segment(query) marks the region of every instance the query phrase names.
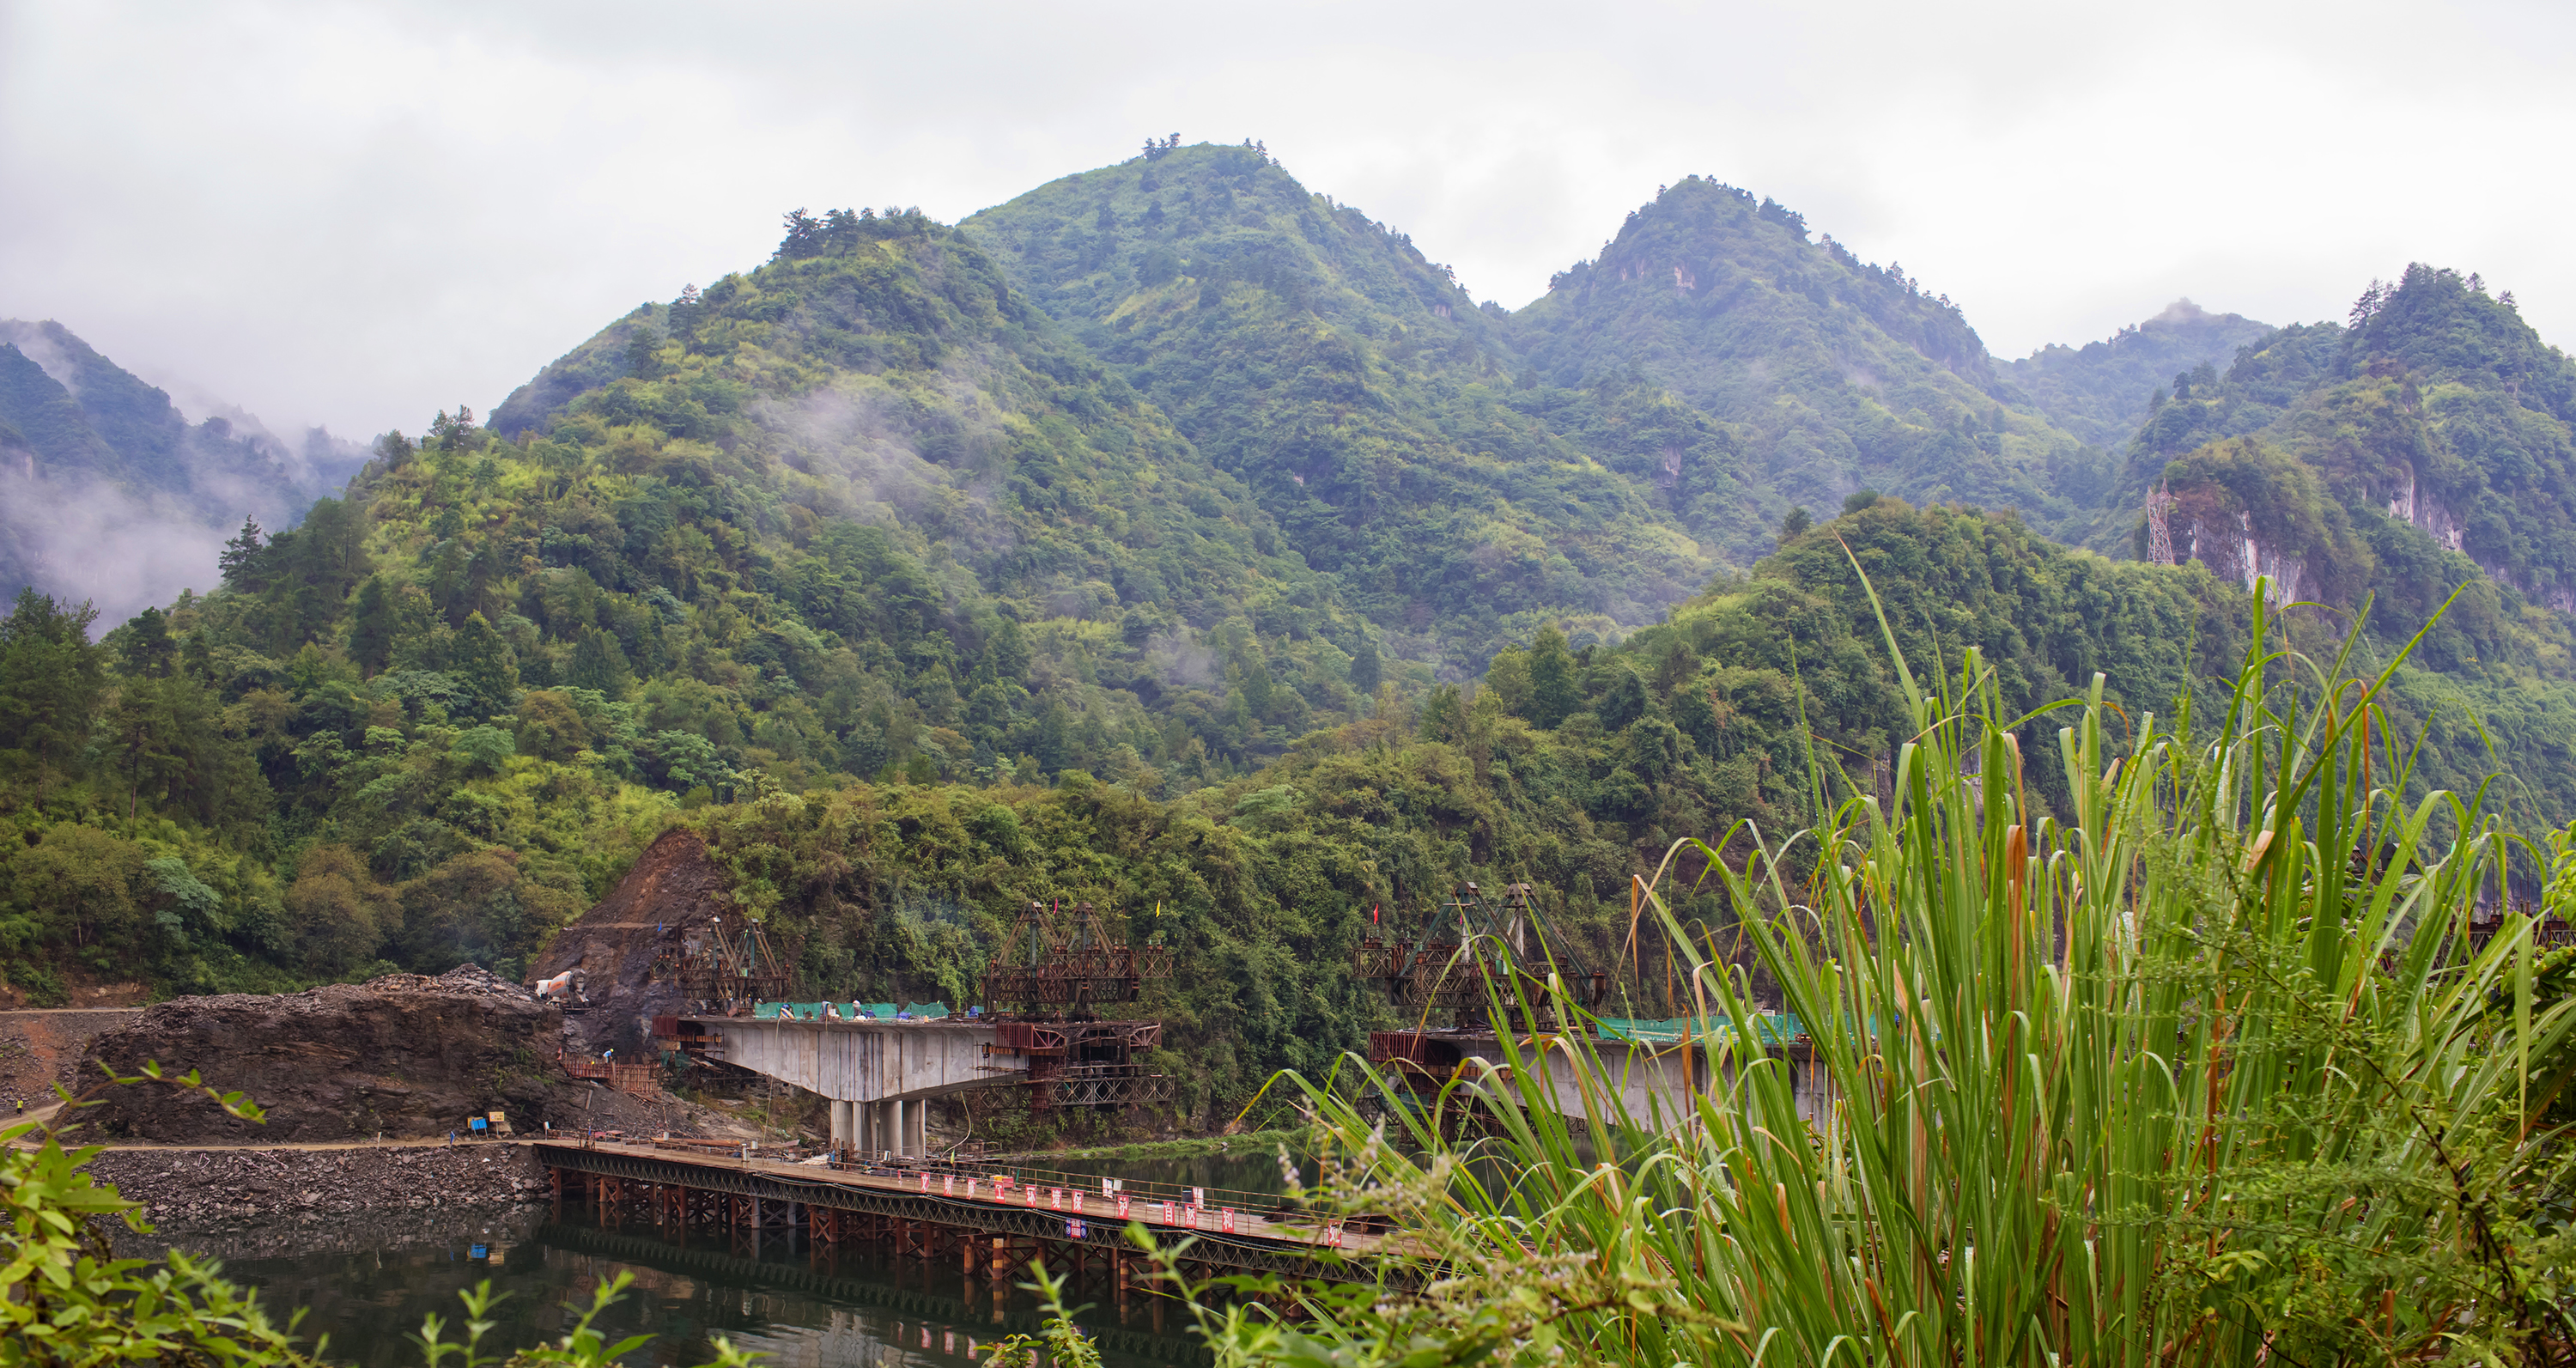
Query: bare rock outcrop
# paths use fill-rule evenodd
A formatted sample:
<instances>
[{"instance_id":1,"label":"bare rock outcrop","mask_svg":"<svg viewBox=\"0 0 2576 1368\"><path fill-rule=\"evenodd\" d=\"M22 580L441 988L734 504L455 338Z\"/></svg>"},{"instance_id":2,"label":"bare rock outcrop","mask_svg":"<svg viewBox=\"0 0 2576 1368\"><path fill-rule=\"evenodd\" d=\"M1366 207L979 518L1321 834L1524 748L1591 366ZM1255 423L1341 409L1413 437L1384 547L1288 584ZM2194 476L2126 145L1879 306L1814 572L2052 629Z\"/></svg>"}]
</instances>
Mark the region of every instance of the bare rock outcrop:
<instances>
[{"instance_id":1,"label":"bare rock outcrop","mask_svg":"<svg viewBox=\"0 0 2576 1368\"><path fill-rule=\"evenodd\" d=\"M573 1027L591 1052L614 1048L622 1058L649 1059L651 1017L679 1013L684 1004L677 984L650 982L650 972L660 955L699 935L728 910L726 873L710 859L703 837L687 827L673 827L658 837L606 898L557 934L535 965L534 977L543 980L578 968L589 1009L574 1016Z\"/></svg>"}]
</instances>

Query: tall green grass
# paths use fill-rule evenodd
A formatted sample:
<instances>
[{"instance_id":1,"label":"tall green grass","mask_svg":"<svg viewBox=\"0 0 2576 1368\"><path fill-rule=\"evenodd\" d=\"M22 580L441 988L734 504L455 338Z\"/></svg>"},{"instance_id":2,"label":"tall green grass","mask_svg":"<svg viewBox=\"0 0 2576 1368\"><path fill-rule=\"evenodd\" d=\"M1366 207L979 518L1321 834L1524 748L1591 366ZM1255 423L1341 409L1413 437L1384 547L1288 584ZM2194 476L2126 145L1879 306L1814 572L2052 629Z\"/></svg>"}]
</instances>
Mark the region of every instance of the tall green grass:
<instances>
[{"instance_id":1,"label":"tall green grass","mask_svg":"<svg viewBox=\"0 0 2576 1368\"><path fill-rule=\"evenodd\" d=\"M1782 838L1742 825L1716 846L1689 842L1644 901L1643 920L1687 967L1703 1091L1631 1114L1616 1086L1628 1056L1603 1054L1582 1032L1525 1035L1502 1070L1466 1074L1426 1106L1371 1104L1401 1094L1392 1078L1301 1080L1336 1157L1312 1181L1356 1209L1394 1210L1416 1233L1418 1262L1378 1290L1307 1289L1294 1315L1243 1304L1206 1316L1228 1361L1433 1364L1475 1362L1942 1366L2574 1361L2565 1145L2540 1127L2531 1063L2567 1046L2576 1005L2535 1006L2529 926L2517 912L2473 952L2470 917L2521 863L2527 887L2546 871L2467 794L2403 803L2409 759L2349 663L2268 650L2252 656L2208 716L2128 717L2093 695L2041 716L2001 716L1990 670L1973 652L1939 687L1906 678L1914 735L1896 751L1890 797L1854 792L1821 827ZM1720 891L1738 923L1726 945L1694 939L1666 905L1687 886ZM1728 1027L1768 1008L1796 1013L1812 1040L1783 1046ZM1792 1070L1821 1070L1833 1104L1811 1123L1796 1107ZM1559 1115L1540 1081L1551 1060L1577 1080L1582 1106ZM2062 805L2048 811L2031 782L2037 764L2058 767ZM1478 1114L1482 1139L1446 1138L1460 1111ZM1752 1001L1757 964L1778 998Z\"/></svg>"}]
</instances>

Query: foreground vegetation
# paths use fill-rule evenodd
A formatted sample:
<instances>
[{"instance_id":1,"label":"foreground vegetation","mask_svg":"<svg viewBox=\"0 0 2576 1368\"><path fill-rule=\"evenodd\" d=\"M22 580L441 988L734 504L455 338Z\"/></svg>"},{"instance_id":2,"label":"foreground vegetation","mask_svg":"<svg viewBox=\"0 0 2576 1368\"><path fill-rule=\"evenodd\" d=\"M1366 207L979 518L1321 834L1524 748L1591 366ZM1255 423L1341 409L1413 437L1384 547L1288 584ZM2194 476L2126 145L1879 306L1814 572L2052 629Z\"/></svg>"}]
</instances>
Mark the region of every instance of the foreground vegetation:
<instances>
[{"instance_id":1,"label":"foreground vegetation","mask_svg":"<svg viewBox=\"0 0 2576 1368\"><path fill-rule=\"evenodd\" d=\"M2233 696L2132 733L2097 699L2047 717L2013 713L1973 652L1948 687L1908 693L1913 730L1887 794L1854 793L1819 827L1782 838L1747 825L1731 859L1706 865L1778 999L1756 1003L1744 973L1670 914L1672 888L1657 889L1651 925L1685 962L1719 1085L1693 1105L1624 1110L1609 1062L1566 1036L1531 1040L1586 1080L1572 1118L1551 1111L1539 1058L1449 1085L1436 1106L1484 1116L1491 1138L1461 1145L1412 1105L1378 1121L1359 1102L1403 1095L1378 1076L1308 1081L1341 1155L1324 1185L1356 1209L1402 1208L1449 1273L1422 1294L1312 1295L1313 1326L1277 1325L1241 1308L1210 1317L1231 1362L1429 1363L1555 1360L1648 1364L2567 1363L2576 1352L2576 1152L2567 1144L2576 1021L2566 953L2538 954L2526 911L2510 910L2481 947L2469 928L2517 861L2546 861L2548 916L2576 912L2576 839L2562 831L2536 851L2464 795L2402 801L2407 758L2375 716L2384 678L2350 679L2341 661L2276 652L2252 656ZM1792 1011L1812 1034L1812 1057L1725 1026L1772 1006ZM1821 1073L1835 1100L1827 1114L1801 1115L1791 1081L1799 1069ZM2041 768L2059 773L2072 799L2042 817L2029 796Z\"/></svg>"}]
</instances>

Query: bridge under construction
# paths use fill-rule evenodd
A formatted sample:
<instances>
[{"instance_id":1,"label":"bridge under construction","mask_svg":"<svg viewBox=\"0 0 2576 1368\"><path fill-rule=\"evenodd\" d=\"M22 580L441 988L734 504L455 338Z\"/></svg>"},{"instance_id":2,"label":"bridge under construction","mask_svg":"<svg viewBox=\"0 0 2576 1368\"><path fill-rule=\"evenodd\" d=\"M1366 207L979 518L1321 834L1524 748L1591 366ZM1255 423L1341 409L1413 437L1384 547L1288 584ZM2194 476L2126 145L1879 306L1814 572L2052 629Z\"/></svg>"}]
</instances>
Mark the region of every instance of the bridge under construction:
<instances>
[{"instance_id":1,"label":"bridge under construction","mask_svg":"<svg viewBox=\"0 0 2576 1368\"><path fill-rule=\"evenodd\" d=\"M926 1160L929 1104L973 1089L1023 1088L1036 1109L1118 1108L1169 1100L1172 1084L1141 1061L1160 1042L1160 1022L1102 1018L1103 1013L1138 1001L1145 983L1172 972L1169 948L1114 940L1091 904L1052 907L1030 903L980 985L986 1006L966 1016L841 1013L834 1004L713 999L697 1014L657 1020L654 1032L682 1054L786 1083L828 1100L831 1150L846 1159ZM1352 970L1418 1026L1371 1033L1369 1058L1403 1088L1426 1094L1462 1077L1507 1077L1515 1067L1536 1073L1542 1103L1570 1117L1596 1114L1655 1131L1682 1123L1730 1069L1726 1041L1737 1025L1712 1019L1613 1017L1614 976L1589 965L1542 913L1529 884L1512 884L1494 898L1468 882L1413 937L1366 937L1353 951ZM1789 1069L1801 1113L1821 1122L1832 1104L1801 1023L1774 1013L1740 1024ZM727 961L757 972L709 977L709 984L784 983L755 931ZM1564 1050L1534 1045L1581 1035L1604 1068L1589 1084ZM1622 1004L1643 985L1619 985Z\"/></svg>"}]
</instances>

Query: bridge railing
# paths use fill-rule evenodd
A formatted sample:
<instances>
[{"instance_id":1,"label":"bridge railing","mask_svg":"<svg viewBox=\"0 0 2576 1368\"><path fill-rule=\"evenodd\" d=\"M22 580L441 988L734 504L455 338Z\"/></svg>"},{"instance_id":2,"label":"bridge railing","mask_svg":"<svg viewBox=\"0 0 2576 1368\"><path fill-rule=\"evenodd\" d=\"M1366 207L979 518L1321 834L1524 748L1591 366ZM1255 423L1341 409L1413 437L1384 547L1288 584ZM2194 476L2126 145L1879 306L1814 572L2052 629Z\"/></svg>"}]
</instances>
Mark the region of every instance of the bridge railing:
<instances>
[{"instance_id":1,"label":"bridge railing","mask_svg":"<svg viewBox=\"0 0 2576 1368\"><path fill-rule=\"evenodd\" d=\"M936 1188L944 1175L970 1177L987 1186L1005 1183L1009 1200L1016 1200L1031 1187L1040 1191L1042 1205L1050 1193L1080 1193L1084 1200L1083 1213L1098 1215L1113 1211L1116 1195L1127 1195L1132 1207L1170 1202L1175 1208L1195 1206L1205 1212L1234 1211L1243 1217L1282 1223L1290 1219L1323 1222L1340 1219L1338 1214L1309 1210L1281 1194L1058 1171L1038 1167L973 1160L954 1161L905 1159L886 1162L838 1162L832 1167L903 1178L925 1173ZM1355 1217L1352 1228L1362 1228Z\"/></svg>"}]
</instances>

